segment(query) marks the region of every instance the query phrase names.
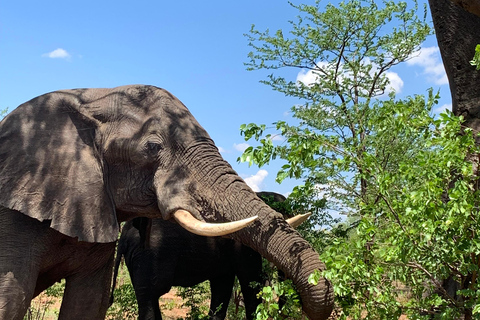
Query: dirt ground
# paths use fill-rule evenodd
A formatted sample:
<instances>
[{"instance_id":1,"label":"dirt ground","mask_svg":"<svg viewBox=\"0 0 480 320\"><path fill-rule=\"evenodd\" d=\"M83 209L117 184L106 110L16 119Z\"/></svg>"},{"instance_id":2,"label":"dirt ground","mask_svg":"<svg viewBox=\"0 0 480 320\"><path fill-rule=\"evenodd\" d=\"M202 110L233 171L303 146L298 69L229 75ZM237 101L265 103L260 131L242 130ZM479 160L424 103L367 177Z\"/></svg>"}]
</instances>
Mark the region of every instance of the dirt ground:
<instances>
[{"instance_id":1,"label":"dirt ground","mask_svg":"<svg viewBox=\"0 0 480 320\"><path fill-rule=\"evenodd\" d=\"M175 294L175 289L173 289L168 293L160 298L160 307L162 312L162 316L164 320L171 320L184 319L187 314L187 310L181 308L182 303L182 299Z\"/></svg>"},{"instance_id":2,"label":"dirt ground","mask_svg":"<svg viewBox=\"0 0 480 320\"><path fill-rule=\"evenodd\" d=\"M30 313L26 315L25 320L57 320L61 303L61 299L49 297L44 292L33 300L32 300ZM187 316L187 311L185 308L181 308L183 302L181 298L177 296L174 288L168 293L160 298L160 307L162 311L163 320L172 320L183 319Z\"/></svg>"},{"instance_id":3,"label":"dirt ground","mask_svg":"<svg viewBox=\"0 0 480 320\"><path fill-rule=\"evenodd\" d=\"M170 320L185 319L188 311L184 308L180 308L183 302L181 298L177 296L174 288L168 293L160 298L160 307L162 311L162 316L164 320ZM58 316L58 311L60 307L60 299L56 299L49 306L46 310L32 314L30 318L24 318L30 320L56 320ZM39 310L38 306L39 307L46 304L44 303L50 299L52 297L48 297L44 294L42 294L32 301L32 305ZM408 320L407 316L402 316L397 320Z\"/></svg>"},{"instance_id":4,"label":"dirt ground","mask_svg":"<svg viewBox=\"0 0 480 320\"><path fill-rule=\"evenodd\" d=\"M55 298L47 296L44 292L32 301L31 308L32 309L31 314L26 316L23 320L54 320L58 318L58 314L61 302L61 298ZM162 312L162 316L164 320L170 320L185 319L187 315L187 308L182 308L183 301L181 297L177 296L175 288L173 288L170 292L160 298L160 308ZM398 320L409 320L406 316L402 315Z\"/></svg>"}]
</instances>

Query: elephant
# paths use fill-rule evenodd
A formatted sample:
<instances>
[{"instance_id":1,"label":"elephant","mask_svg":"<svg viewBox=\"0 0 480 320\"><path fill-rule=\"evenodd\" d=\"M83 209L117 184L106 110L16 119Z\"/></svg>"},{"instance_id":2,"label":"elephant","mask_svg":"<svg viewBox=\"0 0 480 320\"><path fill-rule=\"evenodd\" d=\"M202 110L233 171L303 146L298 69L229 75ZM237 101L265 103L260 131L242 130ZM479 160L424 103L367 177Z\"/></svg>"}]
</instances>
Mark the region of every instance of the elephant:
<instances>
[{"instance_id":1,"label":"elephant","mask_svg":"<svg viewBox=\"0 0 480 320\"><path fill-rule=\"evenodd\" d=\"M72 89L51 92L37 97L19 106L1 121L0 130L0 319L22 319L33 297L61 279L67 280L58 319L104 319L108 306L113 270L115 245L119 234L119 223L139 217L173 219L186 228L203 235L226 235L251 248L273 263L289 277L297 287L304 311L311 320L328 319L333 307L333 287L327 279L321 279L317 285L308 282L308 276L316 270L324 270L325 266L313 248L275 211L263 202L222 157L210 136L178 98L166 90L150 85L128 85L114 88Z\"/></svg>"},{"instance_id":2,"label":"elephant","mask_svg":"<svg viewBox=\"0 0 480 320\"><path fill-rule=\"evenodd\" d=\"M213 320L221 320L225 319L233 287L235 275L238 278L243 296L247 319L253 320L255 312L260 300L257 296L260 290L260 286L253 287L252 283L262 284L265 280L262 271L262 258L257 252L239 242L223 237L205 237L190 233L177 224L160 219L135 218L124 225L118 244L114 270L113 283L114 289L120 263L123 255L136 294L139 311L139 319L162 319L158 301L160 297L170 291L172 286L179 286L190 287L207 280L210 280L211 294L211 300L209 316ZM256 192L260 198L277 202L282 202L286 200L283 195L272 192ZM281 212L285 218L290 218L288 212ZM146 231L146 226L150 224L150 230ZM110 302L113 303L113 289Z\"/></svg>"}]
</instances>

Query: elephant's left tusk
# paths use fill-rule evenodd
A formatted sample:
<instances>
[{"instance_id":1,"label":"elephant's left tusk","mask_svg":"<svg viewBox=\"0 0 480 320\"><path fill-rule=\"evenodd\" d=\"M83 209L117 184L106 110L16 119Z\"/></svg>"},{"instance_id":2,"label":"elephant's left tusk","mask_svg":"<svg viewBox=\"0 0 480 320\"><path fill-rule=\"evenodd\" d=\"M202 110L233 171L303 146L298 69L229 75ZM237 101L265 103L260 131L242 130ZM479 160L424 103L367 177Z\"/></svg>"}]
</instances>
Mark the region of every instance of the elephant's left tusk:
<instances>
[{"instance_id":1,"label":"elephant's left tusk","mask_svg":"<svg viewBox=\"0 0 480 320\"><path fill-rule=\"evenodd\" d=\"M245 227L254 222L259 216L256 216L241 220L232 222L220 223L209 223L201 221L194 217L190 212L183 210L178 210L173 213L173 216L178 223L184 228L189 231L195 234L203 236L222 236L227 235L236 231L240 230Z\"/></svg>"},{"instance_id":2,"label":"elephant's left tusk","mask_svg":"<svg viewBox=\"0 0 480 320\"><path fill-rule=\"evenodd\" d=\"M307 213L298 215L288 219L286 219L286 221L292 228L296 228L306 221L312 213L310 212Z\"/></svg>"}]
</instances>

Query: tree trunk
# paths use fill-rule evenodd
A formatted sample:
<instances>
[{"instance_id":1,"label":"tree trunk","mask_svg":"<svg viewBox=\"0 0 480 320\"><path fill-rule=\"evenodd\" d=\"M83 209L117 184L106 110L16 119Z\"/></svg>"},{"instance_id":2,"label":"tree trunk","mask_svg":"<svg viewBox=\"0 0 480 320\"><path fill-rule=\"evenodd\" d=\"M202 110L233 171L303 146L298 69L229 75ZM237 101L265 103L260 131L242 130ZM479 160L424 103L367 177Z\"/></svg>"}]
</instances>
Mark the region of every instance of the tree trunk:
<instances>
[{"instance_id":1,"label":"tree trunk","mask_svg":"<svg viewBox=\"0 0 480 320\"><path fill-rule=\"evenodd\" d=\"M449 0L429 0L429 3L438 43L449 82L452 98L452 110L454 114L458 116L462 115L465 119L465 125L471 128L478 133L480 129L480 72L475 69L470 63L474 55L476 45L480 43L480 18L466 11Z\"/></svg>"},{"instance_id":2,"label":"tree trunk","mask_svg":"<svg viewBox=\"0 0 480 320\"><path fill-rule=\"evenodd\" d=\"M448 77L452 99L452 110L455 115L464 117L466 126L473 129L475 134L480 131L480 72L475 67L470 64L475 52L475 48L480 42L480 19L479 15L480 2L476 0L429 0L429 3L437 39L445 69ZM464 310L464 320L471 320L473 316L471 308ZM455 287L453 296L457 299L456 294L457 289ZM476 142L480 144L480 138L476 137ZM468 12L462 8L465 8L471 12ZM475 12L477 15L470 13Z\"/></svg>"}]
</instances>

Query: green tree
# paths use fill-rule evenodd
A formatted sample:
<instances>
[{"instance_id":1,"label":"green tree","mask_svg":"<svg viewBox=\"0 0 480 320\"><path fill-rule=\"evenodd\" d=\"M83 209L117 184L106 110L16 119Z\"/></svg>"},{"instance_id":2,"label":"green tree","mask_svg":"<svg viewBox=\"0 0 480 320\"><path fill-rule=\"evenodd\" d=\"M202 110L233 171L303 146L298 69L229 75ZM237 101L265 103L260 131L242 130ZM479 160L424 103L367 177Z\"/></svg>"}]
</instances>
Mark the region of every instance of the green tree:
<instances>
[{"instance_id":1,"label":"green tree","mask_svg":"<svg viewBox=\"0 0 480 320\"><path fill-rule=\"evenodd\" d=\"M184 302L182 306L188 308L187 317L186 319L192 320L196 320L209 319L208 315L209 309L208 302L210 298L210 288L209 283L210 282L206 281L191 287L177 287L178 291L178 295L182 298Z\"/></svg>"},{"instance_id":2,"label":"green tree","mask_svg":"<svg viewBox=\"0 0 480 320\"><path fill-rule=\"evenodd\" d=\"M449 114L441 114L439 121L427 116L428 126L402 121L396 123L389 128L394 134L402 132L423 137L423 143L411 158L402 158L396 171L386 170L373 161L367 171L374 182L379 201L361 204L362 216L356 229L352 231L347 239L339 239L321 256L327 266L326 276L334 281L336 294L345 314L357 320L367 313L367 319L392 319L406 313L410 319L467 319L478 318L480 293L477 276L479 270L478 203L478 150L471 130L461 127L462 119Z\"/></svg>"},{"instance_id":3,"label":"green tree","mask_svg":"<svg viewBox=\"0 0 480 320\"><path fill-rule=\"evenodd\" d=\"M270 69L275 70L264 83L287 96L299 98L300 103L292 108L293 124L281 120L272 128L256 124L242 125L241 132L247 141L254 138L260 145L246 149L240 160L262 166L277 158L287 161L277 175L279 183L287 177L302 179L304 185L295 189L296 194L306 193L313 199L326 198L328 207L348 214L347 222L324 233L331 236L321 257L327 266L326 277L332 280L341 319L395 319L406 313L409 319L480 319L480 287L477 280L480 267L480 238L478 234L479 211L478 178L479 158L472 131L462 126L463 119L446 112L437 119L430 114L432 109L439 97L430 89L427 94L399 99L388 88L392 76L389 69L412 56L431 30L425 20L417 17L417 7L408 10L405 3L384 2L381 6L369 1L349 1L327 6L292 5L301 12L296 21L292 22L288 37L280 30L273 35L252 28L248 36L252 49L248 66L249 70ZM311 81L295 81L281 75L282 68L299 68ZM272 135L280 135L286 139L282 144L273 144ZM314 283L319 274L313 274L309 280Z\"/></svg>"},{"instance_id":4,"label":"green tree","mask_svg":"<svg viewBox=\"0 0 480 320\"><path fill-rule=\"evenodd\" d=\"M427 96L420 95L398 99L389 87L393 78L392 67L412 57L431 30L425 19L417 16L418 6L409 9L405 3L361 1L347 1L337 5L291 5L301 13L292 24L287 36L281 29L272 35L252 28L248 36L251 48L249 70L270 69L275 71L262 82L287 96L298 98L300 102L292 108L293 124L282 121L276 122L274 128L256 124L242 125L241 132L247 141L253 138L261 144L247 149L239 160L262 166L277 158L287 161L276 177L279 182L288 177L302 179L304 185L295 189L297 193L314 194L313 198L327 198L329 208L348 214L355 228L332 229L333 243L322 256L328 267L327 276L334 281L335 291L344 317L361 318L362 311L370 319L391 319L405 312L413 319L435 316L451 319L463 314L467 318L475 314L477 302L477 277L478 263L474 225L477 221L474 165L464 159L476 152L469 130L460 130L461 119L445 114L441 120L434 120L429 113L439 97L430 89ZM285 68L298 68L304 76L302 81L289 80L282 72ZM272 135L285 137L284 143L274 144ZM450 279L458 286L450 292L445 284Z\"/></svg>"},{"instance_id":5,"label":"green tree","mask_svg":"<svg viewBox=\"0 0 480 320\"><path fill-rule=\"evenodd\" d=\"M315 5L293 5L300 13L296 21L292 21L288 37L281 29L271 35L268 30L260 33L253 25L248 36L253 51L249 55L250 60L247 64L248 70L269 69L276 70L262 82L287 96L299 98L300 103L291 108L294 124L278 120L272 133L265 134L266 125L249 124L241 126L241 134L248 140L254 138L260 142L260 146L247 148L239 160L262 166L277 158L283 159L287 162L277 174L277 181L281 182L286 177L303 179L303 186L297 188L293 193L325 195L329 200L329 209L349 214L359 214L359 203L369 203L376 195L369 192L368 161L364 156L366 152L375 151L377 161L393 171L398 157L406 157L405 149L413 145L412 141L397 139L381 145L376 133L378 129L375 119L387 115L383 110L385 105L395 104L394 92L389 89L390 80L395 74L390 71L392 67L412 57L431 30L425 19L426 12L422 19L418 18L416 5L410 10L404 2L388 2L378 5L373 1L359 1L353 0L334 6L328 3L323 10L318 0ZM420 95L412 99L415 110L404 116L414 118L428 113L431 103L426 107ZM298 68L309 80L298 81L289 79L280 74L282 68ZM273 134L285 137L285 144L274 144L272 139Z\"/></svg>"}]
</instances>

